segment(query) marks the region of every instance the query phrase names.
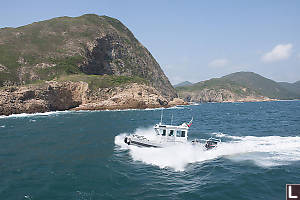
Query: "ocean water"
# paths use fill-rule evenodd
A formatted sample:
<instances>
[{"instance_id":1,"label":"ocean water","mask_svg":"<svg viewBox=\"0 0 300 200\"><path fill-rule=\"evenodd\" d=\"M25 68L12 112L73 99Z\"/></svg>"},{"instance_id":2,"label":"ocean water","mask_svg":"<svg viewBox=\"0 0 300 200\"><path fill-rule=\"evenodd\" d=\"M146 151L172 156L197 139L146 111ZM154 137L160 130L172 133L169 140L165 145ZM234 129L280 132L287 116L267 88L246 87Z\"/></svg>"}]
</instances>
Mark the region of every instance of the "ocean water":
<instances>
[{"instance_id":1,"label":"ocean water","mask_svg":"<svg viewBox=\"0 0 300 200\"><path fill-rule=\"evenodd\" d=\"M189 134L190 141L194 138L205 139L212 136L221 138L222 142L218 148L208 151L189 145L183 145L159 149L128 146L123 143L124 136L133 133L148 135L152 134L152 126L160 120L161 109L116 111L52 112L41 114L25 114L0 117L0 199L7 200L18 200L22 199L37 200L72 199L76 200L113 199L208 199L285 199L285 183L300 183L300 101L279 101L277 102L237 103L211 103L188 106L182 106L164 110L163 122L170 123L173 114L173 124L180 124L194 118Z\"/></svg>"}]
</instances>

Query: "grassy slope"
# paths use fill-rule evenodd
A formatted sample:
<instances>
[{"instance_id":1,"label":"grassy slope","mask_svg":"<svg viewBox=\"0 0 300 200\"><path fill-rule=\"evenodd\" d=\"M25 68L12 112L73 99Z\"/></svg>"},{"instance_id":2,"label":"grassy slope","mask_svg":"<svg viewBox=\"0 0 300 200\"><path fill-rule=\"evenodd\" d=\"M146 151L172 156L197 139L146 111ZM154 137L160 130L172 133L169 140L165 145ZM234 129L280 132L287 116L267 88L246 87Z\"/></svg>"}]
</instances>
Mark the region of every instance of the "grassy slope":
<instances>
[{"instance_id":1,"label":"grassy slope","mask_svg":"<svg viewBox=\"0 0 300 200\"><path fill-rule=\"evenodd\" d=\"M16 28L6 28L0 29L0 64L5 66L9 70L0 71L0 86L8 81L19 84L26 84L38 82L41 80L51 80L61 76L65 77L69 75L79 74L79 77L84 77L83 73L79 70L78 65L84 62L84 51L86 42L94 40L98 33L99 26L104 30L118 30L119 34L127 37L129 42L135 39L131 32L121 24L118 20L105 16L100 16L89 14L74 18L68 17L60 17ZM55 64L55 67L39 68L32 67L39 63ZM38 80L33 80L29 78L32 73L38 75ZM25 73L20 81L20 74L21 66L25 69ZM67 41L70 41L72 48L70 49L66 48ZM20 56L24 59L23 62L19 60ZM135 78L128 78L132 80L140 81Z\"/></svg>"},{"instance_id":2,"label":"grassy slope","mask_svg":"<svg viewBox=\"0 0 300 200\"><path fill-rule=\"evenodd\" d=\"M148 84L148 83L145 79L138 77L117 76L109 75L91 75L81 74L78 74L74 75L62 76L56 81L72 81L74 82L83 81L89 84L89 89L94 90L100 88L105 88L123 85L125 84L134 83Z\"/></svg>"}]
</instances>

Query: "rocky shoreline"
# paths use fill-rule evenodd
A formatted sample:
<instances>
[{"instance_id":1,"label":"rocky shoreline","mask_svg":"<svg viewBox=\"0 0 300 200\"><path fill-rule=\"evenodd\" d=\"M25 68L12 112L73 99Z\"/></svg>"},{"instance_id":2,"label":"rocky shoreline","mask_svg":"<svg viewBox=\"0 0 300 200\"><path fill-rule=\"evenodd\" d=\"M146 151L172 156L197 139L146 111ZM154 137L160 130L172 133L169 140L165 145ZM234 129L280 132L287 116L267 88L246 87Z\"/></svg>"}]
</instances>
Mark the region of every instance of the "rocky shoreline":
<instances>
[{"instance_id":1,"label":"rocky shoreline","mask_svg":"<svg viewBox=\"0 0 300 200\"><path fill-rule=\"evenodd\" d=\"M180 97L184 99L184 101L191 102L203 102L201 103L208 102L254 102L271 101L275 101L278 99L274 99L264 96L253 93L245 94L238 94L229 90L225 89L202 89L204 90L194 91L196 92L182 91L179 93Z\"/></svg>"},{"instance_id":2,"label":"rocky shoreline","mask_svg":"<svg viewBox=\"0 0 300 200\"><path fill-rule=\"evenodd\" d=\"M113 110L136 109L159 108L163 107L166 108L181 105L189 105L192 103L200 103L215 102L219 103L226 102L253 102L274 101L278 100L262 96L258 96L254 95L250 96L237 96L227 91L217 92L212 90L208 91L204 90L201 94L191 96L187 95L180 95L185 99L175 98L171 100L162 96L160 92L153 87L145 84L132 83L115 87L107 88L99 88L96 90L89 89L88 83L82 81L78 82L66 81L62 82L54 81L48 81L38 85L14 86L6 87L0 89L0 115L6 115L26 113L40 113L52 111L58 111L73 110L77 111L84 110Z\"/></svg>"},{"instance_id":3,"label":"rocky shoreline","mask_svg":"<svg viewBox=\"0 0 300 200\"><path fill-rule=\"evenodd\" d=\"M169 107L179 105L187 105L187 103L180 99L175 98L171 101L162 96L154 87L142 84L133 83L116 87L108 88L100 88L97 90L90 90L87 83L82 81L78 82L64 82L48 81L43 84L37 85L32 85L16 87L13 86L0 89L0 115L7 115L25 113L36 113L52 111L75 110L99 110L134 109L156 108L163 107Z\"/></svg>"}]
</instances>

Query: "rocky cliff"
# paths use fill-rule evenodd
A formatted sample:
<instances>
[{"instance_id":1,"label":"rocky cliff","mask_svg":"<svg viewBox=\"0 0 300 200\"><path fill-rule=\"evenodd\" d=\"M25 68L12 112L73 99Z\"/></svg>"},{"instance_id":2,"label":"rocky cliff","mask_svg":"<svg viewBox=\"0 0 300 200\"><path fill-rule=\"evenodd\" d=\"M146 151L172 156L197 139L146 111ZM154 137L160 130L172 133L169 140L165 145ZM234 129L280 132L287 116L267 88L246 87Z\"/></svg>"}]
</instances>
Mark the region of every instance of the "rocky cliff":
<instances>
[{"instance_id":1,"label":"rocky cliff","mask_svg":"<svg viewBox=\"0 0 300 200\"><path fill-rule=\"evenodd\" d=\"M64 82L65 83L50 82L44 83L46 84L35 86L23 86L19 87L13 86L0 89L0 115L5 115L23 113L30 113L51 111L58 110L65 110L79 106L85 99L87 88L87 83L80 82L76 83L72 83Z\"/></svg>"},{"instance_id":2,"label":"rocky cliff","mask_svg":"<svg viewBox=\"0 0 300 200\"><path fill-rule=\"evenodd\" d=\"M73 109L74 110L95 110L118 109L125 109L132 108L138 109L149 108L166 107L183 104L185 103L181 100L177 99L169 102L166 98L162 96L160 92L153 87L145 84L129 83L124 85L95 89L90 89L88 83L84 82L78 82L66 81L62 82L52 81L37 85L30 85L18 87L14 86L7 87L0 89L0 115L6 115L22 113L31 113Z\"/></svg>"},{"instance_id":3,"label":"rocky cliff","mask_svg":"<svg viewBox=\"0 0 300 200\"><path fill-rule=\"evenodd\" d=\"M92 14L77 17L60 17L16 28L6 28L0 29L0 86L22 85L46 80L48 81L63 76L78 74L100 75L135 76L145 79L148 83L159 91L166 99L170 100L177 96L174 89L156 61L150 53L119 20L105 16L100 16Z\"/></svg>"}]
</instances>

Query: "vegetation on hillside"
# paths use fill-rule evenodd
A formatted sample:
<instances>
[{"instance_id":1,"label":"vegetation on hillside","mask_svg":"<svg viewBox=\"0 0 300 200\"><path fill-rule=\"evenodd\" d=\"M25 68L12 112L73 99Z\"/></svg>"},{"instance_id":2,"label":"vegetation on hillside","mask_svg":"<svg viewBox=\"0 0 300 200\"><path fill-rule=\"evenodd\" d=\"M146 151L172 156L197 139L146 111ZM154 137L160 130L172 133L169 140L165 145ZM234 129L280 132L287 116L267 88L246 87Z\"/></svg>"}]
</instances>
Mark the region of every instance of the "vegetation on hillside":
<instances>
[{"instance_id":1,"label":"vegetation on hillside","mask_svg":"<svg viewBox=\"0 0 300 200\"><path fill-rule=\"evenodd\" d=\"M0 65L6 68L0 71L0 85L11 84L28 84L37 82L41 80L51 80L58 77L75 74L84 74L79 67L85 60L85 54L86 44L96 38L99 33L99 27L104 31L117 30L120 35L131 37L129 41L127 38L127 43L130 43L130 40L136 40L132 34L122 23L115 19L105 16L100 16L92 14L89 14L78 17L61 17L34 23L24 26L16 28L4 28L0 29ZM47 67L37 67L41 63L45 63Z\"/></svg>"},{"instance_id":2,"label":"vegetation on hillside","mask_svg":"<svg viewBox=\"0 0 300 200\"><path fill-rule=\"evenodd\" d=\"M196 83L190 86L176 87L176 89L179 93L184 91L187 92L195 92L206 89L220 90L221 89L228 90L240 95L249 95L254 93L255 94L260 95L257 91L249 89L249 88L242 86L234 82L217 78L214 78L209 80Z\"/></svg>"},{"instance_id":3,"label":"vegetation on hillside","mask_svg":"<svg viewBox=\"0 0 300 200\"><path fill-rule=\"evenodd\" d=\"M300 91L298 94L294 91L289 90L285 87L275 81L271 80L252 72L237 72L224 76L220 78L215 78L205 81L199 82L189 86L176 87L177 92L181 93L184 92L195 92L206 89L215 89L213 90L225 89L233 92L239 95L247 95L252 94L265 96L270 98L279 99L291 99L300 98Z\"/></svg>"},{"instance_id":4,"label":"vegetation on hillside","mask_svg":"<svg viewBox=\"0 0 300 200\"><path fill-rule=\"evenodd\" d=\"M133 83L148 84L148 81L142 78L136 76L134 77L124 76L104 75L91 75L81 74L77 74L75 75L61 76L56 80L59 81L71 81L75 82L82 81L88 83L89 87L89 89L94 90L98 89L99 88L105 88L118 86Z\"/></svg>"}]
</instances>

